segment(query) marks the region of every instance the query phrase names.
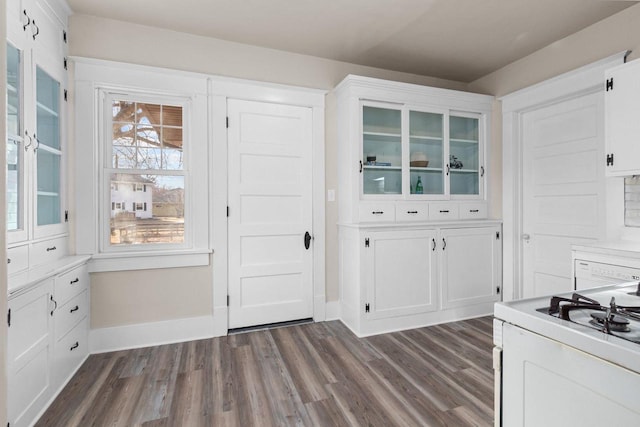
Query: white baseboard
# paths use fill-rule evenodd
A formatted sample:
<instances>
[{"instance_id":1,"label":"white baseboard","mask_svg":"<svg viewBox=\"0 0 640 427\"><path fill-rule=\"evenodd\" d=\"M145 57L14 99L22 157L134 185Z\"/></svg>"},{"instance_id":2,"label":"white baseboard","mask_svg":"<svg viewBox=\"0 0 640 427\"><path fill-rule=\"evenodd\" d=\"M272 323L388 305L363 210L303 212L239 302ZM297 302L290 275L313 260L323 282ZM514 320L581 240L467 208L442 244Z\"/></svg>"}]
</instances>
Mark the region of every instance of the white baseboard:
<instances>
[{"instance_id":1,"label":"white baseboard","mask_svg":"<svg viewBox=\"0 0 640 427\"><path fill-rule=\"evenodd\" d=\"M127 349L131 349L214 337L217 330L213 316L202 316L198 317L130 325L90 330L89 345L89 350L91 354ZM225 331L222 335L227 335Z\"/></svg>"},{"instance_id":2,"label":"white baseboard","mask_svg":"<svg viewBox=\"0 0 640 427\"><path fill-rule=\"evenodd\" d=\"M326 302L325 309L326 321L337 320L341 319L341 305L339 301L330 301Z\"/></svg>"}]
</instances>

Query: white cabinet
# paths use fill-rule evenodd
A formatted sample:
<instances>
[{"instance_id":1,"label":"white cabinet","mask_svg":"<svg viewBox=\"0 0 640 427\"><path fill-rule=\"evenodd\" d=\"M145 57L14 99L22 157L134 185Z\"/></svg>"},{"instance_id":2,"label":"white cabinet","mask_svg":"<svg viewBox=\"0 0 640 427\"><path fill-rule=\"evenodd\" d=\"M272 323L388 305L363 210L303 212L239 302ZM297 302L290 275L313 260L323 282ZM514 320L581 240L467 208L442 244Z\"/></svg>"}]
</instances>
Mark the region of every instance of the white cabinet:
<instances>
[{"instance_id":1,"label":"white cabinet","mask_svg":"<svg viewBox=\"0 0 640 427\"><path fill-rule=\"evenodd\" d=\"M487 124L490 120L492 97L488 96L348 75L335 89L338 103L339 173L339 217L341 223L413 221L425 220L422 215L393 215L387 212L405 212L394 209L394 205L410 202L414 204L412 211L428 211L428 201L451 201L450 215L429 215L430 219L445 220L470 218L459 214L458 204L467 199L482 203L486 200L486 144L489 139ZM479 209L472 218L486 218L486 209Z\"/></svg>"},{"instance_id":2,"label":"white cabinet","mask_svg":"<svg viewBox=\"0 0 640 427\"><path fill-rule=\"evenodd\" d=\"M21 295L9 300L8 357L8 419L11 426L22 426L31 424L51 397L52 389L52 370L51 362L53 351L53 342L52 338L54 305L53 298L53 280L49 279L39 284L33 289Z\"/></svg>"},{"instance_id":3,"label":"white cabinet","mask_svg":"<svg viewBox=\"0 0 640 427\"><path fill-rule=\"evenodd\" d=\"M442 308L448 308L461 307L488 302L492 303L498 300L501 292L501 250L500 227L478 227L474 228L447 228L440 231L440 243L442 247L440 279L442 294Z\"/></svg>"},{"instance_id":4,"label":"white cabinet","mask_svg":"<svg viewBox=\"0 0 640 427\"><path fill-rule=\"evenodd\" d=\"M80 259L80 264L61 270L59 274L47 277L22 289L18 289L9 297L8 358L8 413L11 426L24 426L33 424L49 403L64 386L88 355L89 297L88 276L85 259Z\"/></svg>"},{"instance_id":5,"label":"white cabinet","mask_svg":"<svg viewBox=\"0 0 640 427\"><path fill-rule=\"evenodd\" d=\"M610 176L624 176L640 174L640 146L637 142L640 137L640 60L637 60L618 66L606 71L605 76L605 136L606 158L606 174Z\"/></svg>"},{"instance_id":6,"label":"white cabinet","mask_svg":"<svg viewBox=\"0 0 640 427\"><path fill-rule=\"evenodd\" d=\"M341 298L341 314L343 322L359 336L363 336L484 315L492 313L494 302L501 299L501 225L495 221L478 221L474 222L419 225L341 225L339 231L339 275Z\"/></svg>"},{"instance_id":7,"label":"white cabinet","mask_svg":"<svg viewBox=\"0 0 640 427\"><path fill-rule=\"evenodd\" d=\"M384 231L367 233L365 238L364 263L364 282L368 298L365 307L365 311L370 319L390 317L429 312L437 309L436 278L435 256L436 230L419 230L417 231Z\"/></svg>"},{"instance_id":8,"label":"white cabinet","mask_svg":"<svg viewBox=\"0 0 640 427\"><path fill-rule=\"evenodd\" d=\"M7 131L7 240L10 246L66 235L67 231L67 220L65 187L66 119L66 25L67 9L55 0L7 0L7 7ZM38 257L28 257L34 260Z\"/></svg>"}]
</instances>

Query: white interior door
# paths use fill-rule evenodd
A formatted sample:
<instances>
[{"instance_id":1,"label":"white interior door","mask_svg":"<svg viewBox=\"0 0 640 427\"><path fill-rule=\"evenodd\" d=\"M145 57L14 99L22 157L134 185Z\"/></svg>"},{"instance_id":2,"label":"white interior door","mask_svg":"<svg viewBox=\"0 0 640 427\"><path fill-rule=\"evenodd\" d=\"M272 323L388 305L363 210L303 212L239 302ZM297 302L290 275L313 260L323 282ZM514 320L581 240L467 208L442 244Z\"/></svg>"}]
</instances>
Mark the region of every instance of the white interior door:
<instances>
[{"instance_id":1,"label":"white interior door","mask_svg":"<svg viewBox=\"0 0 640 427\"><path fill-rule=\"evenodd\" d=\"M603 93L595 93L564 101L522 114L523 168L523 285L523 298L573 290L571 263L571 244L584 243L605 237L604 187Z\"/></svg>"},{"instance_id":2,"label":"white interior door","mask_svg":"<svg viewBox=\"0 0 640 427\"><path fill-rule=\"evenodd\" d=\"M313 317L313 293L312 272L313 250L312 240L305 248L305 234L312 235L312 113L310 108L239 100L228 100L228 139L229 167L228 190L229 209L228 228L229 262L229 329L307 318Z\"/></svg>"}]
</instances>

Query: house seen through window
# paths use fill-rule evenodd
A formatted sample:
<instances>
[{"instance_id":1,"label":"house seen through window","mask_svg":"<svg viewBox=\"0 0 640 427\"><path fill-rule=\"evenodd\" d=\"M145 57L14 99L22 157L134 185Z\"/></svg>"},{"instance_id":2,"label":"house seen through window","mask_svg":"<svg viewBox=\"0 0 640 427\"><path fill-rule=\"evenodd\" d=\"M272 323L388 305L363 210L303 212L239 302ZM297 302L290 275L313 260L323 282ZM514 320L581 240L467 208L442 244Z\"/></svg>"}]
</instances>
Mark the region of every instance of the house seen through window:
<instances>
[{"instance_id":1,"label":"house seen through window","mask_svg":"<svg viewBox=\"0 0 640 427\"><path fill-rule=\"evenodd\" d=\"M181 106L111 99L111 154L105 175L110 182L105 184L110 188L110 227L109 245L114 246L149 244L184 244L185 206L185 171L183 159L183 107Z\"/></svg>"}]
</instances>

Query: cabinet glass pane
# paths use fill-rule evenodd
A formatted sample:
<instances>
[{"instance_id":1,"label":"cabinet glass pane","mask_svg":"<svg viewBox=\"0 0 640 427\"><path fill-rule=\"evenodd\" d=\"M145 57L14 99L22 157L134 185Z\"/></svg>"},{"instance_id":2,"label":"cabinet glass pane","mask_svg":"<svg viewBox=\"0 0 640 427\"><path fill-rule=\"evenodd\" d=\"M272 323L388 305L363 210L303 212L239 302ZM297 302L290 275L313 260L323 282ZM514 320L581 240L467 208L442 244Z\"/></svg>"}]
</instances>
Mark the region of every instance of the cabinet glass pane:
<instances>
[{"instance_id":1,"label":"cabinet glass pane","mask_svg":"<svg viewBox=\"0 0 640 427\"><path fill-rule=\"evenodd\" d=\"M60 83L44 72L41 68L37 67L36 69L37 133L39 143L56 149L60 149L60 131L59 114L60 108L59 101Z\"/></svg>"},{"instance_id":2,"label":"cabinet glass pane","mask_svg":"<svg viewBox=\"0 0 640 427\"><path fill-rule=\"evenodd\" d=\"M60 155L41 148L37 152L37 225L44 225L61 223L60 200Z\"/></svg>"},{"instance_id":3,"label":"cabinet glass pane","mask_svg":"<svg viewBox=\"0 0 640 427\"><path fill-rule=\"evenodd\" d=\"M11 44L7 44L7 140L7 149L6 153L7 169L6 199L7 207L7 230L9 231L21 229L22 206L23 198L20 190L23 170L22 164L23 160L22 153L20 149L22 120L21 113L21 62L20 51Z\"/></svg>"},{"instance_id":4,"label":"cabinet glass pane","mask_svg":"<svg viewBox=\"0 0 640 427\"><path fill-rule=\"evenodd\" d=\"M450 154L449 158L450 172L450 193L461 195L475 195L479 194L479 125L479 119L466 117L450 116Z\"/></svg>"},{"instance_id":5,"label":"cabinet glass pane","mask_svg":"<svg viewBox=\"0 0 640 427\"><path fill-rule=\"evenodd\" d=\"M401 110L364 106L363 111L363 194L401 194L402 186Z\"/></svg>"},{"instance_id":6,"label":"cabinet glass pane","mask_svg":"<svg viewBox=\"0 0 640 427\"><path fill-rule=\"evenodd\" d=\"M443 126L444 115L440 114L414 111L410 111L410 128L409 143L410 155L410 194L444 194L444 156L443 143L444 139Z\"/></svg>"}]
</instances>

